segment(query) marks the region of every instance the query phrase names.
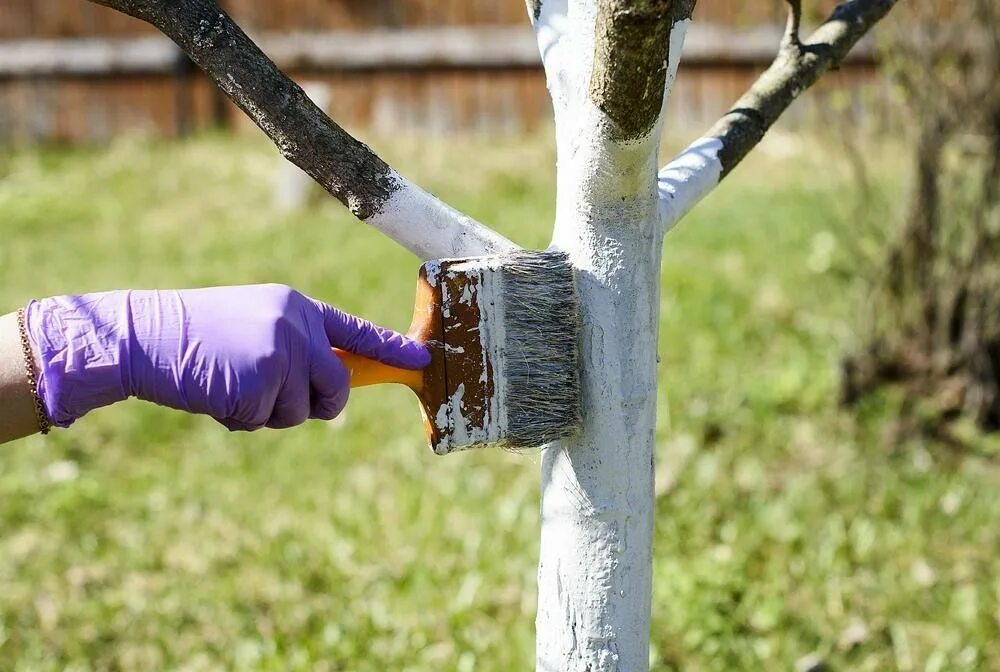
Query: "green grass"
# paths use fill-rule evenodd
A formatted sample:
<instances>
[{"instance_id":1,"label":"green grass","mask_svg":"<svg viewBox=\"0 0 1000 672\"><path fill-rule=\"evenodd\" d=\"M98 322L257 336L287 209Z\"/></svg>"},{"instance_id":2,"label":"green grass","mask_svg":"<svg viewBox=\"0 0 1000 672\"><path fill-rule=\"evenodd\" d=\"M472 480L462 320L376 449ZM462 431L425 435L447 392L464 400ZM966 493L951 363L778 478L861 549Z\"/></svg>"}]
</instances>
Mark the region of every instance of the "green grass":
<instances>
[{"instance_id":1,"label":"green grass","mask_svg":"<svg viewBox=\"0 0 1000 672\"><path fill-rule=\"evenodd\" d=\"M532 667L539 456L486 451L438 458L425 447L415 404L404 390L358 391L342 420L285 431L230 435L213 422L133 401L91 414L69 430L4 446L0 455L0 670L520 670ZM886 449L880 432L894 404L890 394L866 403L855 420L836 408L836 358L854 339L857 286L847 251L861 235L847 222L849 182L811 144L780 137L765 145L667 238L663 274L652 660L654 670L786 670L812 652L838 670L983 670L1000 668L1000 475L995 464L926 443ZM20 151L0 156L0 306L9 311L33 296L114 288L281 282L400 329L408 323L417 261L327 199L295 215L275 213L269 197L276 153L258 139L205 136L174 145L126 139L100 150ZM399 168L458 207L527 245L544 246L553 216L552 148L545 141L401 140L375 142Z\"/></svg>"}]
</instances>

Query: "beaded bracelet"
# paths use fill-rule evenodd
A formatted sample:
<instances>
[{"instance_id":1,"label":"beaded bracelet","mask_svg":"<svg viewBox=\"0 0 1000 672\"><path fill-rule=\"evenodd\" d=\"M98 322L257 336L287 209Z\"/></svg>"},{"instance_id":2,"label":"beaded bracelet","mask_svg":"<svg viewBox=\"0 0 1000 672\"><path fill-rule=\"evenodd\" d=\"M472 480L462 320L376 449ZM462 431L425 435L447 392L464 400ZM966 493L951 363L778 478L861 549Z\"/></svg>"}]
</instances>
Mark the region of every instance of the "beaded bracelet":
<instances>
[{"instance_id":1,"label":"beaded bracelet","mask_svg":"<svg viewBox=\"0 0 1000 672\"><path fill-rule=\"evenodd\" d=\"M48 434L52 426L45 411L44 406L38 391L38 377L36 372L34 358L27 332L25 318L25 309L21 308L17 311L16 315L24 359L27 379L34 402L35 412L39 429L42 434Z\"/></svg>"}]
</instances>

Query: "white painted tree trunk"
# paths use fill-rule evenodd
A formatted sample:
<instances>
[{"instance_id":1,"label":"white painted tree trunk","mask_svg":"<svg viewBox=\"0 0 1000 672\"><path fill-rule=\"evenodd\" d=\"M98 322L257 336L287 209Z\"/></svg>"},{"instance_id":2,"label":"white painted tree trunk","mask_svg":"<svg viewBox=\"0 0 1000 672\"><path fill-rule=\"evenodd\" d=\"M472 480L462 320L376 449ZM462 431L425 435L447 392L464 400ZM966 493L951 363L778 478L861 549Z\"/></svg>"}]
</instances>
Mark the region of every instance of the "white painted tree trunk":
<instances>
[{"instance_id":1,"label":"white painted tree trunk","mask_svg":"<svg viewBox=\"0 0 1000 672\"><path fill-rule=\"evenodd\" d=\"M583 323L581 361L585 428L578 440L548 447L543 458L541 551L538 574L537 663L538 671L589 670L645 670L648 664L653 508L653 466L656 407L656 380L660 231L655 199L647 192L622 207L581 208L574 219L560 220L556 233L555 245L569 251L577 268Z\"/></svg>"},{"instance_id":2,"label":"white painted tree trunk","mask_svg":"<svg viewBox=\"0 0 1000 672\"><path fill-rule=\"evenodd\" d=\"M624 143L615 140L615 125L588 96L594 60L594 31L599 2L544 1L536 25L555 111L558 163L557 215L552 245L568 252L576 269L582 316L580 353L585 429L577 439L548 447L543 455L541 531L536 654L538 672L644 670L648 668L652 561L654 445L657 389L656 381L659 280L663 226L656 172L660 119L644 137ZM673 80L686 21L671 36L675 53L668 66L667 87Z\"/></svg>"}]
</instances>

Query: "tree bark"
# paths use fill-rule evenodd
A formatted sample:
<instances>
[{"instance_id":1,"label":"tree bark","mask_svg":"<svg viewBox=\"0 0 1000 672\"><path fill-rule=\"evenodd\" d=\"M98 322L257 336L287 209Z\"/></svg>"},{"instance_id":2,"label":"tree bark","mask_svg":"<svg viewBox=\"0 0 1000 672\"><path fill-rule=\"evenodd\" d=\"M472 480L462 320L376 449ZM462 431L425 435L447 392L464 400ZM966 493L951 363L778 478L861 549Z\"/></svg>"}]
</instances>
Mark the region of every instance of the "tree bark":
<instances>
[{"instance_id":1,"label":"tree bark","mask_svg":"<svg viewBox=\"0 0 1000 672\"><path fill-rule=\"evenodd\" d=\"M653 509L653 477L660 252L662 239L652 178L630 198L610 197L601 203L584 197L559 218L553 244L568 251L576 268L583 326L581 348L584 430L578 439L549 447L543 456L541 553L538 573L537 668L546 671L578 671L645 670L648 665Z\"/></svg>"},{"instance_id":2,"label":"tree bark","mask_svg":"<svg viewBox=\"0 0 1000 672\"><path fill-rule=\"evenodd\" d=\"M543 456L541 535L536 661L539 672L634 672L648 669L651 586L660 253L663 233L755 145L781 112L824 71L844 57L852 44L892 5L891 0L846 3L813 37L815 45L803 46L798 38L798 3L791 2L793 13L777 62L715 128L657 177L655 163L665 108L694 1L544 0L529 6L554 103L557 141L557 211L553 245L568 252L576 269L581 308L581 374L584 430L578 438L548 447Z\"/></svg>"},{"instance_id":3,"label":"tree bark","mask_svg":"<svg viewBox=\"0 0 1000 672\"><path fill-rule=\"evenodd\" d=\"M662 239L656 178L656 159L665 91L677 67L685 22L672 22L670 2L646 2L638 13L621 1L560 2L543 1L535 24L556 109L558 174L557 209L553 246L568 252L576 270L583 329L580 354L585 428L578 438L548 447L543 456L541 553L538 572L537 669L541 671L581 671L644 670L648 665L653 509L653 479L659 279ZM627 115L628 100L642 91L642 118ZM633 37L653 33L663 44L646 50L647 41ZM627 61L630 78L619 78L616 67Z\"/></svg>"},{"instance_id":4,"label":"tree bark","mask_svg":"<svg viewBox=\"0 0 1000 672\"><path fill-rule=\"evenodd\" d=\"M659 180L664 228L669 229L741 161L759 142L784 111L825 73L843 61L857 42L892 9L898 0L849 0L837 6L828 19L804 42L798 38L798 2L791 2L791 14L786 35L771 66L758 78L750 88L712 128L660 171Z\"/></svg>"},{"instance_id":5,"label":"tree bark","mask_svg":"<svg viewBox=\"0 0 1000 672\"><path fill-rule=\"evenodd\" d=\"M423 259L492 254L515 248L509 240L451 208L398 174L369 148L342 129L311 101L297 84L290 80L213 0L91 0L150 23L175 42L276 145L282 155L312 177L360 219L381 230Z\"/></svg>"}]
</instances>

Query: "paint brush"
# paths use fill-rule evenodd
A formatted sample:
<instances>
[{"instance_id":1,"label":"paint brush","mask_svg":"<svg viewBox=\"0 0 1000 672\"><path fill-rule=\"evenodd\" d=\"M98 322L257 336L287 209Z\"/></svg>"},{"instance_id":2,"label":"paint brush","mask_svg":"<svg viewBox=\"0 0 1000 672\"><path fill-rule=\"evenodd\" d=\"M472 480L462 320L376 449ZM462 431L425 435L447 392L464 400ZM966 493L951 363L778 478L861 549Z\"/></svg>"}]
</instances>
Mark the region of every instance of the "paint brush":
<instances>
[{"instance_id":1,"label":"paint brush","mask_svg":"<svg viewBox=\"0 0 1000 672\"><path fill-rule=\"evenodd\" d=\"M556 251L518 251L495 256L427 261L420 269L413 320L407 335L425 344L433 355L430 365L421 371L404 370L336 349L350 374L352 388L381 383L401 383L413 390L419 399L431 448L437 455L474 447L497 446L513 450L535 447L572 435L582 425L577 351L579 315L573 271L566 254Z\"/></svg>"}]
</instances>

